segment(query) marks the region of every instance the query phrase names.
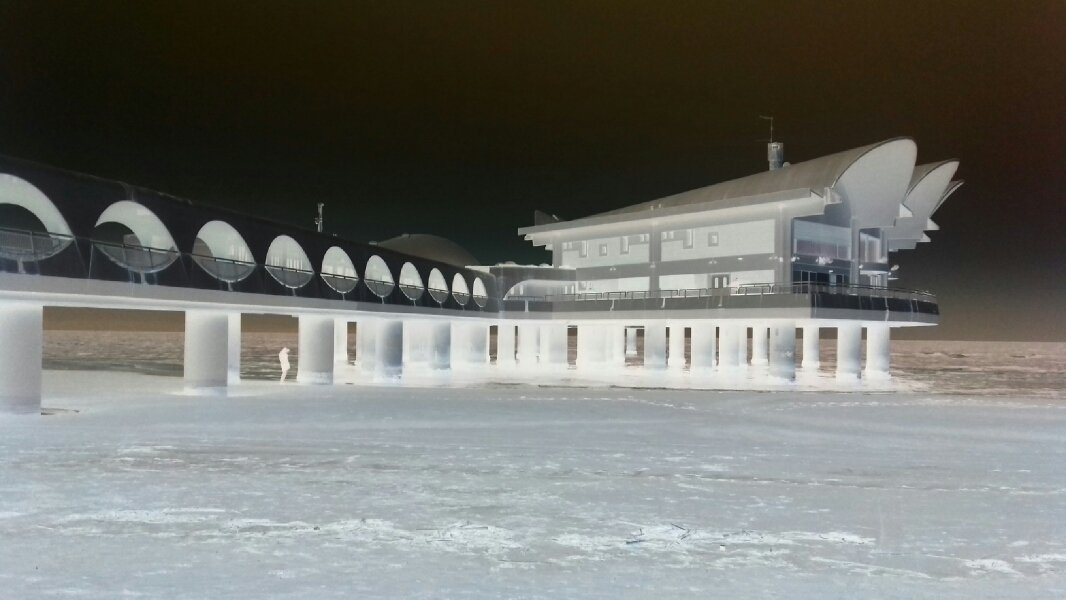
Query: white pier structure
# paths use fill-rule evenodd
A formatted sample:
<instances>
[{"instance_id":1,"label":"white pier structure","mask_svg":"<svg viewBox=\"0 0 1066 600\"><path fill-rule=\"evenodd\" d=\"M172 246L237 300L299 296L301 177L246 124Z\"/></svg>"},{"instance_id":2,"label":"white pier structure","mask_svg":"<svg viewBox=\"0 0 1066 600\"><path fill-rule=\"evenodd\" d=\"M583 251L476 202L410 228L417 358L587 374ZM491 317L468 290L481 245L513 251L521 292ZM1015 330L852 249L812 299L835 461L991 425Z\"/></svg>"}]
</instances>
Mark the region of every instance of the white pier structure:
<instances>
[{"instance_id":1,"label":"white pier structure","mask_svg":"<svg viewBox=\"0 0 1066 600\"><path fill-rule=\"evenodd\" d=\"M280 314L298 317L297 384L331 385L338 367L349 365L348 324L356 323L355 359L366 379L391 380L406 370L539 370L547 379L571 369L600 373L626 367L730 376L758 368L777 381L792 381L797 369L819 371L822 334L836 343L836 377L846 380L889 378L891 327L936 325L939 310L933 294L892 288L892 253L913 248L937 228L929 217L962 182L951 180L959 163L950 161L915 166L916 145L903 137L574 221L546 220L518 232L552 253L552 266L482 265L455 244L434 236L408 235L371 245L193 204L151 191L0 157L0 338L6 346L0 365L0 413L35 413L41 408L42 315L45 306L183 311L185 315L184 381L190 390L216 394L239 382L242 314Z\"/></svg>"}]
</instances>

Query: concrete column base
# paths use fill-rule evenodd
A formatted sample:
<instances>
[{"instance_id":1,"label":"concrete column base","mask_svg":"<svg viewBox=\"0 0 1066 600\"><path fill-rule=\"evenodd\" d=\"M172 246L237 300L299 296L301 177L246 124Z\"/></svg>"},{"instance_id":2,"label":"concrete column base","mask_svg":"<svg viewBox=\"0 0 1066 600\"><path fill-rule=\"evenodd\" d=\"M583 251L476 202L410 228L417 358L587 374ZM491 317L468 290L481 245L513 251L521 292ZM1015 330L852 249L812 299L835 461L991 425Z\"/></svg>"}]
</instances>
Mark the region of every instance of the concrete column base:
<instances>
[{"instance_id":1,"label":"concrete column base","mask_svg":"<svg viewBox=\"0 0 1066 600\"><path fill-rule=\"evenodd\" d=\"M751 365L767 365L769 362L768 354L769 348L768 344L769 328L761 326L752 327L752 350Z\"/></svg>"},{"instance_id":2,"label":"concrete column base","mask_svg":"<svg viewBox=\"0 0 1066 600\"><path fill-rule=\"evenodd\" d=\"M669 368L674 369L681 369L686 365L685 354L685 327L680 325L670 325L668 332L668 358L667 363Z\"/></svg>"},{"instance_id":3,"label":"concrete column base","mask_svg":"<svg viewBox=\"0 0 1066 600\"><path fill-rule=\"evenodd\" d=\"M714 370L716 359L716 327L709 323L694 323L691 330L690 369L695 372L701 371L706 372Z\"/></svg>"},{"instance_id":4,"label":"concrete column base","mask_svg":"<svg viewBox=\"0 0 1066 600\"><path fill-rule=\"evenodd\" d=\"M659 369L666 367L667 357L667 330L665 325L652 324L644 326L644 368Z\"/></svg>"},{"instance_id":5,"label":"concrete column base","mask_svg":"<svg viewBox=\"0 0 1066 600\"><path fill-rule=\"evenodd\" d=\"M513 322L502 322L498 325L497 334L497 365L502 366L514 366L516 361L516 328Z\"/></svg>"},{"instance_id":6,"label":"concrete column base","mask_svg":"<svg viewBox=\"0 0 1066 600\"><path fill-rule=\"evenodd\" d=\"M885 380L890 378L890 327L886 324L878 324L867 327L867 357L864 378Z\"/></svg>"},{"instance_id":7,"label":"concrete column base","mask_svg":"<svg viewBox=\"0 0 1066 600\"><path fill-rule=\"evenodd\" d=\"M184 354L184 382L187 390L203 393L213 390L223 393L228 384L229 378L229 366L230 338L229 334L230 314L222 311L196 310L185 311Z\"/></svg>"},{"instance_id":8,"label":"concrete column base","mask_svg":"<svg viewBox=\"0 0 1066 600\"><path fill-rule=\"evenodd\" d=\"M4 357L0 362L0 413L41 415L43 332L43 305L12 303L2 303L0 307L0 342L6 346Z\"/></svg>"},{"instance_id":9,"label":"concrete column base","mask_svg":"<svg viewBox=\"0 0 1066 600\"><path fill-rule=\"evenodd\" d=\"M803 326L803 347L802 368L806 371L817 371L820 367L820 328L816 326Z\"/></svg>"},{"instance_id":10,"label":"concrete column base","mask_svg":"<svg viewBox=\"0 0 1066 600\"><path fill-rule=\"evenodd\" d=\"M796 364L795 359L795 347L796 329L794 323L776 324L769 329L769 353L768 360L770 377L791 381L795 379Z\"/></svg>"},{"instance_id":11,"label":"concrete column base","mask_svg":"<svg viewBox=\"0 0 1066 600\"><path fill-rule=\"evenodd\" d=\"M335 337L333 317L301 315L298 318L298 349L297 382L308 384L318 384L327 385L333 383L334 360L333 356Z\"/></svg>"},{"instance_id":12,"label":"concrete column base","mask_svg":"<svg viewBox=\"0 0 1066 600\"><path fill-rule=\"evenodd\" d=\"M240 383L242 330L242 318L241 313L230 313L228 316L228 364L227 381L228 385L235 385Z\"/></svg>"},{"instance_id":13,"label":"concrete column base","mask_svg":"<svg viewBox=\"0 0 1066 600\"><path fill-rule=\"evenodd\" d=\"M837 359L836 378L842 380L854 380L859 379L861 358L861 327L858 323L842 325L837 328Z\"/></svg>"}]
</instances>

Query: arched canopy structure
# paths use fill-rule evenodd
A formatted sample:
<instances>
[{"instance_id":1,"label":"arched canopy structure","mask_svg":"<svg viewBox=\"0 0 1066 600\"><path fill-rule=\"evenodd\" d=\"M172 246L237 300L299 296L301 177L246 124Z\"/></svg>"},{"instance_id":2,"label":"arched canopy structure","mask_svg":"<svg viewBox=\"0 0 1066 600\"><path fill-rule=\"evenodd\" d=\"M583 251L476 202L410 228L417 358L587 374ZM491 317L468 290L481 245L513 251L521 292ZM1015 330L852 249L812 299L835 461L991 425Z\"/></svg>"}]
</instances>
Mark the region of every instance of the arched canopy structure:
<instances>
[{"instance_id":1,"label":"arched canopy structure","mask_svg":"<svg viewBox=\"0 0 1066 600\"><path fill-rule=\"evenodd\" d=\"M47 196L29 182L10 174L0 174L0 257L12 260L41 260L58 254L73 241L72 233L65 219Z\"/></svg>"},{"instance_id":2,"label":"arched canopy structure","mask_svg":"<svg viewBox=\"0 0 1066 600\"><path fill-rule=\"evenodd\" d=\"M571 292L574 285L574 281L560 280L534 279L528 279L514 284L503 296L504 300L515 298L542 297L548 297L562 295Z\"/></svg>"},{"instance_id":3,"label":"arched canopy structure","mask_svg":"<svg viewBox=\"0 0 1066 600\"><path fill-rule=\"evenodd\" d=\"M917 243L923 239L925 230L932 229L930 218L946 196L952 191L952 179L959 165L958 161L951 160L938 163L925 164L915 168L910 186L903 203L910 210L910 215L896 219L895 225L885 230L887 239L890 240L890 249L913 249Z\"/></svg>"},{"instance_id":4,"label":"arched canopy structure","mask_svg":"<svg viewBox=\"0 0 1066 600\"><path fill-rule=\"evenodd\" d=\"M395 287L395 280L384 259L377 255L373 255L367 262L365 270L365 282L368 288L377 296L381 298L385 298L392 292Z\"/></svg>"},{"instance_id":5,"label":"arched canopy structure","mask_svg":"<svg viewBox=\"0 0 1066 600\"><path fill-rule=\"evenodd\" d=\"M470 298L470 291L467 283L460 273L458 273L453 277L452 288L452 295L459 305L464 306L466 305Z\"/></svg>"},{"instance_id":6,"label":"arched canopy structure","mask_svg":"<svg viewBox=\"0 0 1066 600\"><path fill-rule=\"evenodd\" d=\"M324 281L333 289L341 294L347 294L354 290L358 283L359 277L352 261L345 251L339 247L333 246L327 250L323 259L321 274Z\"/></svg>"},{"instance_id":7,"label":"arched canopy structure","mask_svg":"<svg viewBox=\"0 0 1066 600\"><path fill-rule=\"evenodd\" d=\"M425 287L421 277L416 267L411 262L405 262L401 268L399 279L399 285L401 290L406 297L413 301L417 300L425 293Z\"/></svg>"},{"instance_id":8,"label":"arched canopy structure","mask_svg":"<svg viewBox=\"0 0 1066 600\"><path fill-rule=\"evenodd\" d=\"M447 281L439 269L433 267L428 278L428 289L431 296L438 304L443 304L447 299L449 292Z\"/></svg>"},{"instance_id":9,"label":"arched canopy structure","mask_svg":"<svg viewBox=\"0 0 1066 600\"><path fill-rule=\"evenodd\" d=\"M115 203L106 208L98 219L93 233L94 245L115 262L127 269L141 273L151 273L163 270L175 261L179 255L176 245L169 231L159 218L145 206L130 200L123 200Z\"/></svg>"},{"instance_id":10,"label":"arched canopy structure","mask_svg":"<svg viewBox=\"0 0 1066 600\"><path fill-rule=\"evenodd\" d=\"M472 293L475 304L479 307L483 308L487 305L488 297L486 288L480 277L476 277L473 284Z\"/></svg>"},{"instance_id":11,"label":"arched canopy structure","mask_svg":"<svg viewBox=\"0 0 1066 600\"><path fill-rule=\"evenodd\" d=\"M233 226L223 221L216 220L206 223L198 232L193 244L192 257L195 263L206 272L218 280L228 283L236 283L248 277L255 269L256 265L251 250L245 240Z\"/></svg>"},{"instance_id":12,"label":"arched canopy structure","mask_svg":"<svg viewBox=\"0 0 1066 600\"><path fill-rule=\"evenodd\" d=\"M309 283L313 277L312 265L306 254L300 246L292 237L285 235L280 235L272 241L268 249L266 259L266 269L274 279L286 287L293 289L301 288Z\"/></svg>"}]
</instances>

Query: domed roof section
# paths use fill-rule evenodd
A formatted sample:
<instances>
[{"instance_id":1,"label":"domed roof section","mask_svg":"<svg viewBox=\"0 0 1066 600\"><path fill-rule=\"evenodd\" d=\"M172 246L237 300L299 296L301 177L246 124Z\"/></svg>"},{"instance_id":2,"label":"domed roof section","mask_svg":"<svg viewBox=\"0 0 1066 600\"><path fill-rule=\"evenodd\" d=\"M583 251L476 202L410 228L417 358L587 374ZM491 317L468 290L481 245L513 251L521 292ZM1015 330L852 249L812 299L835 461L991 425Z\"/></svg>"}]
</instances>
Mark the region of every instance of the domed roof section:
<instances>
[{"instance_id":1,"label":"domed roof section","mask_svg":"<svg viewBox=\"0 0 1066 600\"><path fill-rule=\"evenodd\" d=\"M442 237L428 234L402 234L402 235L377 243L378 246L391 250L413 256L441 262L454 266L463 267L480 264L477 258L456 243Z\"/></svg>"}]
</instances>

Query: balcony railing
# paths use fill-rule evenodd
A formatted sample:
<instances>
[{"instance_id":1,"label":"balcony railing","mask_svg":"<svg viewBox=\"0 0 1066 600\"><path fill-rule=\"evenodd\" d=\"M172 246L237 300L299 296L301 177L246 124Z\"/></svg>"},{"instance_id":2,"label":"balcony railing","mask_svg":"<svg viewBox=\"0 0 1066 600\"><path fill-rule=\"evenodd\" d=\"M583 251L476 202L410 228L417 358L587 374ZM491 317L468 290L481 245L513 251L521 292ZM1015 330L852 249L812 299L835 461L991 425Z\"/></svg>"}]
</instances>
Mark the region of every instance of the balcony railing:
<instances>
[{"instance_id":1,"label":"balcony railing","mask_svg":"<svg viewBox=\"0 0 1066 600\"><path fill-rule=\"evenodd\" d=\"M506 301L558 302L571 302L617 300L634 300L688 298L709 298L727 296L757 296L810 294L814 293L885 298L931 302L936 302L936 297L932 292L908 289L858 285L834 285L809 283L781 284L747 284L735 287L678 289L674 290L639 291L586 292L566 294L507 296Z\"/></svg>"}]
</instances>

